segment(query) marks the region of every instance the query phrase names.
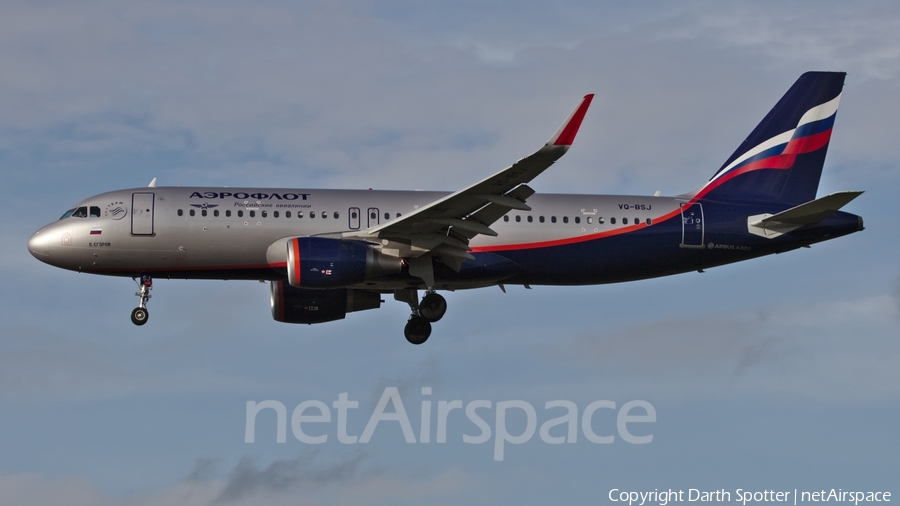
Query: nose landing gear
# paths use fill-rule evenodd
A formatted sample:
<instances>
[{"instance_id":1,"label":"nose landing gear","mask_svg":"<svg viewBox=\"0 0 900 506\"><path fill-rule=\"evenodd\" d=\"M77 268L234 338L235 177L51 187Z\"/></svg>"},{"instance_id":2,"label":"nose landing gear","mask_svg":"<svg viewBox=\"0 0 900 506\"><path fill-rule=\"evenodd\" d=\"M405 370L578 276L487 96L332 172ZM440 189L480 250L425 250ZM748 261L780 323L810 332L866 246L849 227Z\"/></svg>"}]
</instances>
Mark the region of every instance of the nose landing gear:
<instances>
[{"instance_id":1,"label":"nose landing gear","mask_svg":"<svg viewBox=\"0 0 900 506\"><path fill-rule=\"evenodd\" d=\"M144 325L149 317L148 311L146 307L148 301L151 297L150 292L152 288L152 277L149 275L142 275L139 283L136 278L133 278L140 290L134 294L140 297L140 301L139 306L132 311L131 316L132 323L139 326Z\"/></svg>"},{"instance_id":2,"label":"nose landing gear","mask_svg":"<svg viewBox=\"0 0 900 506\"><path fill-rule=\"evenodd\" d=\"M438 321L443 317L447 309L447 304L445 298L435 292L433 288L429 288L419 304L418 299L417 289L407 289L395 291L395 299L407 302L411 310L411 314L404 330L404 335L409 342L416 345L424 343L429 337L431 333L431 323Z\"/></svg>"}]
</instances>

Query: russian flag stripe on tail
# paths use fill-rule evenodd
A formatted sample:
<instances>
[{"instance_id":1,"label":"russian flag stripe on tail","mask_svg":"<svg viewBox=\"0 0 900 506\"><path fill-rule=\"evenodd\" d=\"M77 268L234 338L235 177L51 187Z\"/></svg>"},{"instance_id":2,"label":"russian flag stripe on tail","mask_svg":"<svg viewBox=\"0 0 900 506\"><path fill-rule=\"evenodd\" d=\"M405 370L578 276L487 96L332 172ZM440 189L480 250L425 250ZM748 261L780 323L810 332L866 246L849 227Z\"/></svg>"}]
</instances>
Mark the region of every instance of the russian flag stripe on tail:
<instances>
[{"instance_id":1,"label":"russian flag stripe on tail","mask_svg":"<svg viewBox=\"0 0 900 506\"><path fill-rule=\"evenodd\" d=\"M844 72L808 72L801 76L775 106L695 197L734 201L762 201L798 204L815 199L816 193L840 98L845 76Z\"/></svg>"}]
</instances>

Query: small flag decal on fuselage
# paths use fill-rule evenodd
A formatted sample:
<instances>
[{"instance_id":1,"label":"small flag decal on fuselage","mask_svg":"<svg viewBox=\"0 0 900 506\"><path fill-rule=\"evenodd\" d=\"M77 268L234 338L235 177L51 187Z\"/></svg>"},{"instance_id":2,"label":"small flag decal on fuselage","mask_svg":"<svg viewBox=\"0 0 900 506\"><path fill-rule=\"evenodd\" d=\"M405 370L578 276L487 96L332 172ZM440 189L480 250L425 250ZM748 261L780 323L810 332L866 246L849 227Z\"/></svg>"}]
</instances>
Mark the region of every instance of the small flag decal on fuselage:
<instances>
[{"instance_id":1,"label":"small flag decal on fuselage","mask_svg":"<svg viewBox=\"0 0 900 506\"><path fill-rule=\"evenodd\" d=\"M91 235L99 235L102 233L102 229L100 228L94 228L96 229L91 229L90 234Z\"/></svg>"}]
</instances>

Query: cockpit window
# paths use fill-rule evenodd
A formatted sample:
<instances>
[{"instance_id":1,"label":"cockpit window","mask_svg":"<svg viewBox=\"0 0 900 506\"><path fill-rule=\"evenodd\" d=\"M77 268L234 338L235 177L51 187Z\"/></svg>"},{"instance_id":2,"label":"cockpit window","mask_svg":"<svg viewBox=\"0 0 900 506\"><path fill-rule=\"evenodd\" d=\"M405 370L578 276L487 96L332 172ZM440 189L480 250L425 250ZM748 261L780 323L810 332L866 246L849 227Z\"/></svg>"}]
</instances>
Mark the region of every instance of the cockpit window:
<instances>
[{"instance_id":1,"label":"cockpit window","mask_svg":"<svg viewBox=\"0 0 900 506\"><path fill-rule=\"evenodd\" d=\"M83 218L87 217L87 206L81 206L83 207L78 207L72 215L74 217Z\"/></svg>"},{"instance_id":2,"label":"cockpit window","mask_svg":"<svg viewBox=\"0 0 900 506\"><path fill-rule=\"evenodd\" d=\"M67 218L73 215L74 212L75 214L76 209L73 208L66 211L60 218L60 220Z\"/></svg>"},{"instance_id":3,"label":"cockpit window","mask_svg":"<svg viewBox=\"0 0 900 506\"><path fill-rule=\"evenodd\" d=\"M101 216L101 212L99 207L97 206L90 206L89 210L90 212L90 217L94 218L98 218Z\"/></svg>"}]
</instances>

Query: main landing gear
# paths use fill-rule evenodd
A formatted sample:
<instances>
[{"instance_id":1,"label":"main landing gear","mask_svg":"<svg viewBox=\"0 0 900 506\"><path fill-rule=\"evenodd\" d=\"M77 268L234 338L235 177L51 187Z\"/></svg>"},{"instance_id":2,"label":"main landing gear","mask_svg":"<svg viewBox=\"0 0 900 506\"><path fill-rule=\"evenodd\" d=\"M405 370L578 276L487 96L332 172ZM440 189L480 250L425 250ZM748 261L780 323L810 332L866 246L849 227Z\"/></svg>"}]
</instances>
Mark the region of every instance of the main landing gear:
<instances>
[{"instance_id":1,"label":"main landing gear","mask_svg":"<svg viewBox=\"0 0 900 506\"><path fill-rule=\"evenodd\" d=\"M149 317L149 313L146 307L148 301L151 297L150 292L152 288L152 277L146 274L141 276L141 280L138 284L137 278L133 278L138 285L140 290L134 294L140 297L140 301L139 306L132 311L131 316L132 323L139 326L144 325Z\"/></svg>"},{"instance_id":2,"label":"main landing gear","mask_svg":"<svg viewBox=\"0 0 900 506\"><path fill-rule=\"evenodd\" d=\"M429 337L431 333L431 323L438 321L443 317L447 309L447 304L445 298L429 288L419 304L417 289L407 289L395 291L395 299L407 302L411 310L411 314L404 330L405 337L410 343L418 345L424 343Z\"/></svg>"}]
</instances>

